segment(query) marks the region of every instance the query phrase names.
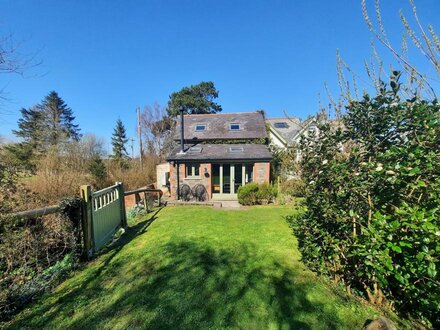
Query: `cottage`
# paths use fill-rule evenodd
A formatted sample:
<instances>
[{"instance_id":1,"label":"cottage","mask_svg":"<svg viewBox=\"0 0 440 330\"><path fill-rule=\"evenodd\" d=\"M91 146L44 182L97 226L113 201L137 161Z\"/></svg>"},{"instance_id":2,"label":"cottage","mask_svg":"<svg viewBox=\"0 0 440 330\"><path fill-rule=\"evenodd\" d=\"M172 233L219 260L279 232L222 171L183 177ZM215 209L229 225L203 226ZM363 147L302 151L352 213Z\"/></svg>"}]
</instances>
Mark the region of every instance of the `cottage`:
<instances>
[{"instance_id":1,"label":"cottage","mask_svg":"<svg viewBox=\"0 0 440 330\"><path fill-rule=\"evenodd\" d=\"M182 115L176 129L175 141L182 141L168 156L167 160L170 164L170 190L172 199L181 199L186 200L192 198L203 200L237 200L237 192L239 187L251 182L256 182L260 183L269 182L271 154L267 146L268 138L263 114L259 112L247 113L208 114L194 115Z\"/></svg>"}]
</instances>

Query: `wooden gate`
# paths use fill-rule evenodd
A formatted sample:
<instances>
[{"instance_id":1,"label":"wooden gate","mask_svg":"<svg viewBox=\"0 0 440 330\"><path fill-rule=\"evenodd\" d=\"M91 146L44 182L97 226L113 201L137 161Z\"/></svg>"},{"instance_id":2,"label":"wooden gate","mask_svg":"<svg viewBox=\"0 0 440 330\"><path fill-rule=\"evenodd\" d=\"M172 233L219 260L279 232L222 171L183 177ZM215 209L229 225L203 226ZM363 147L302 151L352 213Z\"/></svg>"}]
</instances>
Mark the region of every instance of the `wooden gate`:
<instances>
[{"instance_id":1,"label":"wooden gate","mask_svg":"<svg viewBox=\"0 0 440 330\"><path fill-rule=\"evenodd\" d=\"M92 193L90 186L81 186L81 195L85 202L85 216L83 217L84 239L85 247L88 255L91 255L102 247L111 240L113 236L120 227L126 229L127 226L124 199L124 191L122 183L118 182L114 185Z\"/></svg>"}]
</instances>

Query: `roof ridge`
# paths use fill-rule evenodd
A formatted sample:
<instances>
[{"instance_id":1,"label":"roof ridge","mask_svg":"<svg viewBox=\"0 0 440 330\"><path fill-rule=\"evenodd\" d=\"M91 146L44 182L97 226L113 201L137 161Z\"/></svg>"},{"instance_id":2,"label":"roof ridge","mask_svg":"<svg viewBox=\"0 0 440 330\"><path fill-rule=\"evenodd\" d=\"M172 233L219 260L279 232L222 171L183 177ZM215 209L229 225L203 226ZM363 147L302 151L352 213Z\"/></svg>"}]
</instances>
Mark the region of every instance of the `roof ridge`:
<instances>
[{"instance_id":1,"label":"roof ridge","mask_svg":"<svg viewBox=\"0 0 440 330\"><path fill-rule=\"evenodd\" d=\"M186 114L183 116L204 116L221 115L226 115L243 114L259 114L259 112L257 111L253 112L235 112L221 113L217 113L199 114Z\"/></svg>"}]
</instances>

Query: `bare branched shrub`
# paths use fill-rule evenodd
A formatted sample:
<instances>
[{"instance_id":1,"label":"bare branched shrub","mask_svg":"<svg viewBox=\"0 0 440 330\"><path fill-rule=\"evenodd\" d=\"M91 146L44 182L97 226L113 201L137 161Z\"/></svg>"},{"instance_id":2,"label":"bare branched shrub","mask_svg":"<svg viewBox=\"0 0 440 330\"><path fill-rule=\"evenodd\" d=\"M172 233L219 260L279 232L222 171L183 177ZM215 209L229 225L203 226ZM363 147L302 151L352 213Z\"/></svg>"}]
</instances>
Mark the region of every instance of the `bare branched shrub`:
<instances>
[{"instance_id":1,"label":"bare branched shrub","mask_svg":"<svg viewBox=\"0 0 440 330\"><path fill-rule=\"evenodd\" d=\"M68 196L73 196L78 194L80 185L88 183L88 179L87 174L83 168L76 168L76 164L69 161L69 156L65 156L58 149L52 149L38 161L37 166L36 175L25 182L27 187L33 192L39 195L42 200L48 203L56 203L60 198Z\"/></svg>"},{"instance_id":2,"label":"bare branched shrub","mask_svg":"<svg viewBox=\"0 0 440 330\"><path fill-rule=\"evenodd\" d=\"M162 107L156 102L154 105L145 107L141 114L141 119L140 121L143 141L148 153L157 155L162 160L164 160L167 154L171 149L173 144L173 138L175 124L174 119L168 116L166 108Z\"/></svg>"},{"instance_id":3,"label":"bare branched shrub","mask_svg":"<svg viewBox=\"0 0 440 330\"><path fill-rule=\"evenodd\" d=\"M136 189L137 188L142 187L155 182L156 180L156 166L159 162L159 158L155 155L149 155L144 156L143 161L143 169L141 170L139 165L137 161L128 162L126 167L121 167L117 162L109 161L107 166L109 170L109 181L113 183L116 182L123 182L126 190Z\"/></svg>"}]
</instances>

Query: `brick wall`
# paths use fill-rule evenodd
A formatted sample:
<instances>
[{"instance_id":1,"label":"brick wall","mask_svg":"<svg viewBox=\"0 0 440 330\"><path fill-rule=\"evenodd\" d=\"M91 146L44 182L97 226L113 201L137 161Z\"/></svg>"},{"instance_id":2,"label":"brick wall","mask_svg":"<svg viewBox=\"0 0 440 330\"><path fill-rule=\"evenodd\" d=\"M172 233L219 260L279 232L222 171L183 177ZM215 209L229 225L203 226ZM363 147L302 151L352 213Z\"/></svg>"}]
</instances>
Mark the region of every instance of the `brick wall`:
<instances>
[{"instance_id":1,"label":"brick wall","mask_svg":"<svg viewBox=\"0 0 440 330\"><path fill-rule=\"evenodd\" d=\"M201 163L200 166L200 176L197 178L185 178L186 168L186 164L172 165L170 167L170 178L171 194L171 198L175 200L177 197L177 167L181 168L180 169L179 174L180 183L187 184L192 188L196 185L200 184L204 185L207 191L208 199L209 201L212 196L212 164L208 163ZM253 171L253 181L259 183L268 183L270 180L270 162L263 162L261 163L255 163ZM208 175L205 175L205 167L207 170Z\"/></svg>"},{"instance_id":2,"label":"brick wall","mask_svg":"<svg viewBox=\"0 0 440 330\"><path fill-rule=\"evenodd\" d=\"M198 184L202 184L207 190L208 200L212 199L211 198L211 183L212 167L210 163L200 163L200 176L196 178L186 178L186 165L182 164L170 166L170 175L171 197L173 199L177 199L177 167L180 167L179 174L180 184L188 184L192 188ZM207 176L205 173L205 167L207 170Z\"/></svg>"},{"instance_id":3,"label":"brick wall","mask_svg":"<svg viewBox=\"0 0 440 330\"><path fill-rule=\"evenodd\" d=\"M264 162L262 163L255 163L254 166L254 182L261 183L269 183L270 179L270 163L268 162Z\"/></svg>"}]
</instances>

